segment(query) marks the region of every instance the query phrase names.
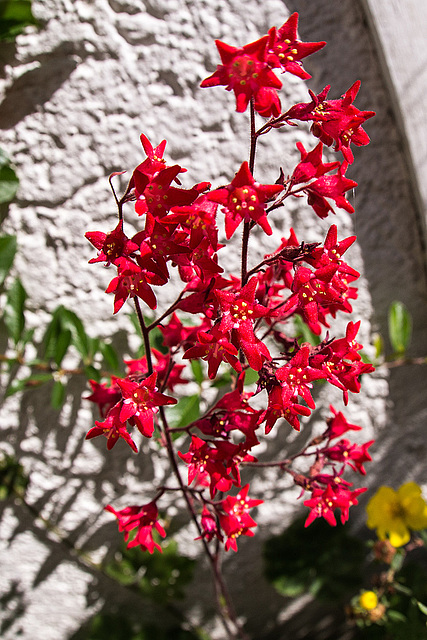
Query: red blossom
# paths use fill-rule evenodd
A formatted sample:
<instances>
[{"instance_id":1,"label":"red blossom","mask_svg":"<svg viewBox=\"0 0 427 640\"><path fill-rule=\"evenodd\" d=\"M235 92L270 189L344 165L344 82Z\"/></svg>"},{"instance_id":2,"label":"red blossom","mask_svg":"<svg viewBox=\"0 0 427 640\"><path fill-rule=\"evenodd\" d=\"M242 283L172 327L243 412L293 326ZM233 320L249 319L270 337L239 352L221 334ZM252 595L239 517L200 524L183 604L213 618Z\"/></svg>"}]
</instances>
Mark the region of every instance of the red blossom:
<instances>
[{"instance_id":1,"label":"red blossom","mask_svg":"<svg viewBox=\"0 0 427 640\"><path fill-rule=\"evenodd\" d=\"M162 547L153 539L153 528L163 539L167 534L158 521L158 510L155 501L142 506L130 506L118 511L109 505L105 507L105 510L114 514L118 520L119 531L124 531L124 538L127 543L132 531L137 528L136 534L130 541L127 546L129 548L140 546L143 551L148 551L151 555L156 549L162 552Z\"/></svg>"},{"instance_id":2,"label":"red blossom","mask_svg":"<svg viewBox=\"0 0 427 640\"><path fill-rule=\"evenodd\" d=\"M116 376L111 376L111 383L108 387L108 382L99 383L94 380L89 380L89 383L92 389L92 394L88 396L84 398L98 405L101 417L105 418L109 410L118 402L119 402L122 396L119 388L116 382Z\"/></svg>"},{"instance_id":3,"label":"red blossom","mask_svg":"<svg viewBox=\"0 0 427 640\"><path fill-rule=\"evenodd\" d=\"M278 184L270 185L263 185L255 181L249 169L248 163L245 160L236 174L230 185L215 190L209 193L208 198L224 206L226 236L228 240L242 221L248 222L252 220L261 226L265 233L271 235L272 231L267 219L265 203L270 200L278 193L283 190L283 186Z\"/></svg>"},{"instance_id":4,"label":"red blossom","mask_svg":"<svg viewBox=\"0 0 427 640\"><path fill-rule=\"evenodd\" d=\"M120 417L121 407L121 403L117 403L114 407L110 409L104 421L95 421L95 426L86 435L86 439L91 439L100 435L104 435L107 439L107 449L110 450L114 447L119 438L123 438L126 443L137 453L137 447L127 430L126 425L126 420L124 420Z\"/></svg>"},{"instance_id":5,"label":"red blossom","mask_svg":"<svg viewBox=\"0 0 427 640\"><path fill-rule=\"evenodd\" d=\"M358 146L363 146L369 144L369 137L361 125L376 114L372 111L361 111L352 104L360 88L360 81L356 81L345 93L342 97L336 100L325 100L331 86L328 86L317 96L310 91L312 101L308 103L301 103L289 109L285 115L287 121L295 119L305 121L313 120L312 133L328 146L335 145L333 150L342 152L347 163L352 163L354 158L350 146L351 142Z\"/></svg>"},{"instance_id":6,"label":"red blossom","mask_svg":"<svg viewBox=\"0 0 427 640\"><path fill-rule=\"evenodd\" d=\"M177 400L158 392L156 387L157 377L156 371L139 383L126 379L117 379L117 383L122 391L123 401L120 411L120 420L125 421L130 419L134 422L141 433L147 437L151 437L154 430L154 415L157 413L160 406L176 404Z\"/></svg>"},{"instance_id":7,"label":"red blossom","mask_svg":"<svg viewBox=\"0 0 427 640\"><path fill-rule=\"evenodd\" d=\"M271 67L282 67L283 70L295 75L304 80L312 77L305 71L301 63L302 59L314 53L324 47L327 42L302 42L297 37L298 13L293 13L283 25L278 30L274 27L269 30L269 36L267 60Z\"/></svg>"},{"instance_id":8,"label":"red blossom","mask_svg":"<svg viewBox=\"0 0 427 640\"><path fill-rule=\"evenodd\" d=\"M210 87L222 85L229 91L233 90L236 98L236 112L244 112L252 96L256 101L258 92L264 87L279 89L283 85L265 61L266 49L270 37L266 35L258 40L242 47L234 47L218 40L215 41L222 63L211 76L202 81L200 87Z\"/></svg>"},{"instance_id":9,"label":"red blossom","mask_svg":"<svg viewBox=\"0 0 427 640\"><path fill-rule=\"evenodd\" d=\"M220 525L222 530L227 537L225 548L227 552L230 548L237 552L237 538L242 535L250 537L254 535L252 529L257 526L255 522L248 513L248 510L263 503L263 500L248 499L247 495L249 487L249 483L239 491L236 497L228 496L221 503L221 511L219 514Z\"/></svg>"},{"instance_id":10,"label":"red blossom","mask_svg":"<svg viewBox=\"0 0 427 640\"><path fill-rule=\"evenodd\" d=\"M239 373L242 369L241 365L237 357L238 351L236 347L229 342L220 331L218 326L214 326L209 332L200 331L198 334L198 342L184 353L183 357L188 359L201 358L208 361L209 366L208 371L209 378L214 379L216 375L221 362L227 362Z\"/></svg>"},{"instance_id":11,"label":"red blossom","mask_svg":"<svg viewBox=\"0 0 427 640\"><path fill-rule=\"evenodd\" d=\"M138 245L128 238L123 232L123 220L121 220L113 231L107 234L99 231L93 232L88 232L84 235L99 252L98 257L90 260L89 263L101 262L105 261L107 265L112 264L117 264L118 258L127 257L139 249Z\"/></svg>"},{"instance_id":12,"label":"red blossom","mask_svg":"<svg viewBox=\"0 0 427 640\"><path fill-rule=\"evenodd\" d=\"M348 519L349 507L358 504L357 496L366 490L366 488L361 488L354 491L349 491L339 485L328 484L326 489L315 489L313 490L311 499L305 500L303 504L311 509L310 513L305 522L305 527L309 526L316 518L322 517L332 526L336 526L336 520L333 511L337 508L341 510L341 522L344 524Z\"/></svg>"}]
</instances>

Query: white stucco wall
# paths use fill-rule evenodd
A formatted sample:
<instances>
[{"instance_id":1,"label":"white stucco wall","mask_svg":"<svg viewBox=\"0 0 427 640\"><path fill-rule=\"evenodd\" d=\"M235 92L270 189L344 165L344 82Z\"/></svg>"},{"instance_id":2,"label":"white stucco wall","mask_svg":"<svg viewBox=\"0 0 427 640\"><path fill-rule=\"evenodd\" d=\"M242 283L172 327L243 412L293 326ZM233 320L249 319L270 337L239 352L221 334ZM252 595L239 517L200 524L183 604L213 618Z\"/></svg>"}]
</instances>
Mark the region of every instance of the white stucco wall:
<instances>
[{"instance_id":1,"label":"white stucco wall","mask_svg":"<svg viewBox=\"0 0 427 640\"><path fill-rule=\"evenodd\" d=\"M230 180L248 153L247 116L234 113L234 98L222 89L200 90L199 84L218 64L214 38L238 45L257 39L272 25L280 26L292 10L300 11L300 34L304 41L328 40L328 46L305 64L314 77L307 83L291 77L282 94L284 105L307 100L307 87L317 91L332 83L331 97L338 97L359 77L363 85L356 102L360 109L375 109L379 115L367 125L373 143L357 151L351 177L360 182L355 194L356 215L337 215L341 237L356 232L360 239L348 262L363 273L355 316L363 318L363 342L368 343L371 329L385 331L386 308L393 299L403 299L414 316L414 354L427 348L425 285L416 216L399 136L365 16L358 2L255 0L155 0L34 0L34 11L44 26L19 37L16 46L3 50L4 76L0 81L1 146L14 158L21 189L3 225L4 232L18 233L19 251L15 267L30 295L29 322L36 326L46 323L49 312L62 302L83 317L91 335L113 335L130 326L123 313L112 319L112 300L102 292L113 273L86 262L94 253L83 236L86 230L111 230L116 214L107 179L110 172L132 168L144 158L138 138L141 130L155 143L168 139L167 157L187 168L183 186L209 179L215 186ZM34 392L10 399L2 408L3 449L16 454L32 477L27 499L96 560L118 544L116 525L102 509L108 502L125 505L152 493L154 466L150 458L160 456L155 447L134 457L124 445L107 454L104 441L83 441L94 419L90 407L80 400L83 385L73 380L69 387L69 400L60 414L50 409L45 395ZM4 506L0 523L1 549L0 596L4 598L3 640L67 640L97 609L136 605L132 598L72 556L42 525L13 503ZM398 483L411 477L425 483L425 372L416 367L391 371L380 370L364 382L363 392L352 400L347 411L350 420L364 425L363 440L378 437L376 463L370 469L369 483ZM285 604L262 579L260 542L244 540L239 555L228 555L225 568L238 609L248 619L253 637L273 628ZM258 511L259 541L282 530L295 513L296 493L278 473L269 472L253 485L262 494L267 487L270 501ZM332 220L320 221L305 208L295 207L274 217L276 228L271 240L251 242L251 260L256 263L293 224L304 241L322 240ZM257 177L268 182L276 177L278 164L286 169L296 157L295 141L312 144L307 132L293 130L264 139L257 162ZM209 575L202 572L200 579L208 591L193 586L186 604L196 620L209 601ZM324 416L330 401L340 403L340 396L325 388L320 392ZM184 553L192 553L192 531L183 531L179 540ZM286 445L284 431L271 442L272 455L279 455ZM363 510L354 514L354 524L363 524ZM160 481L168 470L160 466L154 481ZM144 608L142 619L157 615L153 609ZM231 252L230 267L237 260Z\"/></svg>"}]
</instances>

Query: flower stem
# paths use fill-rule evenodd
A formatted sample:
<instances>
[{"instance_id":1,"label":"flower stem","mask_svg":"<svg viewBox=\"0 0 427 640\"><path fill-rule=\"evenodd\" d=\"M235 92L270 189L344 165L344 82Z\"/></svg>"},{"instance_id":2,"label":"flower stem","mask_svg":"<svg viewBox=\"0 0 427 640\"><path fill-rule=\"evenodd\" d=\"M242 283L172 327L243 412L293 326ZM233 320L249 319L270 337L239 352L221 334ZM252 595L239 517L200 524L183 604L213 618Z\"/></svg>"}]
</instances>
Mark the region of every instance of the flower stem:
<instances>
[{"instance_id":1,"label":"flower stem","mask_svg":"<svg viewBox=\"0 0 427 640\"><path fill-rule=\"evenodd\" d=\"M153 373L153 366L152 361L151 348L149 338L149 332L144 320L139 301L138 297L134 297L134 301L135 309L137 314L140 327L143 338L146 358L147 362L147 374L150 375Z\"/></svg>"},{"instance_id":2,"label":"flower stem","mask_svg":"<svg viewBox=\"0 0 427 640\"><path fill-rule=\"evenodd\" d=\"M215 592L222 623L226 631L229 640L249 640L237 620L233 605L229 594L223 579L219 563L219 552L213 554L204 536L194 508L191 492L185 484L182 478L177 462L169 427L165 414L164 407L160 407L159 411L163 426L162 431L165 439L166 447L172 470L177 480L188 509L189 514L195 525L204 548L205 553L210 563L214 578Z\"/></svg>"}]
</instances>

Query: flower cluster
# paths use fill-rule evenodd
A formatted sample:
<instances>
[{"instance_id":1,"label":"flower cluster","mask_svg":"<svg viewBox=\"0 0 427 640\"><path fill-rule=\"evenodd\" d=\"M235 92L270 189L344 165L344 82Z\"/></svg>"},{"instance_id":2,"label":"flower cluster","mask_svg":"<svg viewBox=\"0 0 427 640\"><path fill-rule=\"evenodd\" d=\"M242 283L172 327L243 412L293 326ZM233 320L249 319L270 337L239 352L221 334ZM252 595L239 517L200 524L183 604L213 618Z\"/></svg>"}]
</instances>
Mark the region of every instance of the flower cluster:
<instances>
[{"instance_id":1,"label":"flower cluster","mask_svg":"<svg viewBox=\"0 0 427 640\"><path fill-rule=\"evenodd\" d=\"M277 92L282 84L274 70L307 78L301 60L326 44L301 42L297 36L298 14L294 13L282 27L241 48L217 42L222 63L201 87L222 85L235 93L237 111L242 112L251 104L251 152L249 162L244 161L229 184L213 189L207 180L185 188L181 181L186 169L165 159L166 140L154 147L143 133L140 138L146 156L133 172L123 197L117 198L119 221L110 232L93 231L85 235L99 253L90 262L100 262L116 270L106 292L114 294L114 314L129 300L134 303L145 347L145 357L125 361L127 371L124 378L112 377L110 383L91 381L92 394L87 398L99 406L101 418L85 437L106 436L108 450L121 438L137 452L130 429L135 428L146 438L151 438L156 428L204 543L215 539L236 552L239 536L252 536L256 524L247 511L263 502L248 498L249 484L242 487L241 474L245 467L261 465L253 453L262 437L279 428L301 429L301 420L316 408L314 386L324 381L341 390L346 405L350 394L360 392L360 377L374 368L362 361L357 340L360 322L349 321L344 337L331 337L327 331L338 312L350 314L358 291L353 285L360 274L342 259L356 237L339 238L336 224L330 226L323 243L299 242L294 229L256 265L248 265L248 239L253 228L271 237L274 212L285 205L288 198L304 198L318 218L325 218L337 208L354 212L345 194L357 185L344 175L353 158L350 145L362 146L370 140L361 126L374 112L358 110L353 104L360 84L356 83L338 100L327 100L328 87L309 102L295 105L283 113ZM342 436L361 428L348 422L340 411L333 409L323 433L294 457L274 463L310 496L304 503L310 510L306 524L321 516L334 526L336 508L343 523L364 488L355 489L343 476L346 469L364 475L372 441L359 445ZM311 120L315 144L309 151L299 142L300 161L286 177L282 170L263 185L253 175L257 138L273 129ZM183 426L170 428L167 406L177 403L178 389L191 379L189 360L206 362L206 381L221 378L231 386L196 419ZM132 530L137 531L129 546L138 544L151 553L158 546L151 533L166 534L158 521L157 503L166 491L178 489L164 486L149 504L117 510L106 508L116 516L127 540ZM158 290L170 281L173 269L182 286L174 303L148 324L140 305L156 310ZM219 239L223 234L228 241L240 227L242 231L241 275L227 272ZM140 230L130 238L125 234L123 212L126 203L133 203ZM314 344L303 342L293 329L295 317L303 321L315 336L325 335ZM324 162L324 144L343 155L333 162ZM149 338L155 328L164 338L161 350L154 349ZM310 469L294 471L293 464L314 455ZM251 392L245 384L248 372L257 373L257 385ZM270 119L256 131L256 113ZM263 400L263 408L254 409L253 397ZM177 449L172 435L182 435ZM186 467L187 486L180 469Z\"/></svg>"}]
</instances>

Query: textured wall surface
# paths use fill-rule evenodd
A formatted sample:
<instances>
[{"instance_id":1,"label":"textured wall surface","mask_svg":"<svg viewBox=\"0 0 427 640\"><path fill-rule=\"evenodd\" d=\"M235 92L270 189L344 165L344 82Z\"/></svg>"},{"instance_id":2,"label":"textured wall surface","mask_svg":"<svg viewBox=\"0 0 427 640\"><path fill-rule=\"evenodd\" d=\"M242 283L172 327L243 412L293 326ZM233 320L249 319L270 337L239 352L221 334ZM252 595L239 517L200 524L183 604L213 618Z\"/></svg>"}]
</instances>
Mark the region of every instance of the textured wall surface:
<instances>
[{"instance_id":1,"label":"textured wall surface","mask_svg":"<svg viewBox=\"0 0 427 640\"><path fill-rule=\"evenodd\" d=\"M50 313L60 302L80 313L92 335L110 335L123 346L123 331L131 328L124 313L112 319L112 299L102 293L113 272L87 262L94 254L84 237L85 230L111 230L116 214L107 179L111 171L130 170L144 158L138 135L144 131L155 144L167 138L166 157L188 169L182 180L185 187L206 179L215 186L229 181L248 153L248 114L235 114L233 97L222 89L201 90L198 85L217 65L215 37L237 46L259 38L272 25L280 26L292 10L300 13L300 37L307 41L326 40L329 45L305 64L313 78L307 83L291 77L281 93L283 105L307 100L307 87L317 92L330 82L332 98L338 97L358 78L363 81L356 106L379 113L366 127L372 140L370 147L357 149L350 177L360 183L353 197L356 211L352 218L340 211L336 219L341 237L357 232L359 244L349 252L349 263L363 273L354 315L363 318L362 342L369 344L371 329L386 333L386 309L393 299L405 301L414 317L414 355L427 353L425 283L422 252L410 184L401 151L401 135L392 114L363 9L357 1L259 0L34 0L34 11L43 26L19 37L15 48L4 48L0 95L1 146L12 156L21 182L18 197L3 225L4 232L18 233L19 254L14 267L31 295L29 321L38 328ZM107 454L104 441L83 441L94 420L89 403L81 401L82 385L74 380L69 383L67 403L58 416L41 392L11 398L2 408L3 450L15 454L32 477L27 500L95 561L118 546L116 525L102 507L109 502L121 507L152 493L153 484L162 484L168 473L155 446L133 457L124 445ZM3 608L1 627L3 640L67 640L97 611L140 607L139 600L73 555L41 522L11 502L3 507L0 524L1 548L0 596ZM407 367L389 372L382 368L364 382L363 393L352 399L347 412L350 421L364 425L364 441L377 436L376 463L370 467L370 484L399 484L407 478L425 482L425 372L419 368ZM308 616L301 602L299 618L263 579L260 541L282 530L295 514L297 493L280 474L271 470L252 485L270 501L258 509L258 539L241 541L239 555L228 554L225 565L238 611L242 613L254 638L280 638L286 620L288 636ZM321 241L332 220L320 221L297 202L292 209L274 216L275 231L271 239L254 238L249 250L254 264L294 225L301 240ZM305 130L272 134L261 143L256 170L259 181L275 180L278 164L288 168L297 157L295 140L313 144ZM209 574L200 568L200 581L190 589L185 605L194 620L201 621L211 613ZM326 414L329 401L341 406L340 394L321 389L320 407L307 430ZM287 448L284 429L271 438L269 449L277 456ZM179 537L181 551L192 554L194 532L184 527ZM160 616L151 603L141 610L142 620ZM237 266L238 254L229 252L229 270ZM320 612L310 626L313 632L323 624ZM363 526L363 510L354 513L354 524ZM300 436L292 435L296 448Z\"/></svg>"}]
</instances>

